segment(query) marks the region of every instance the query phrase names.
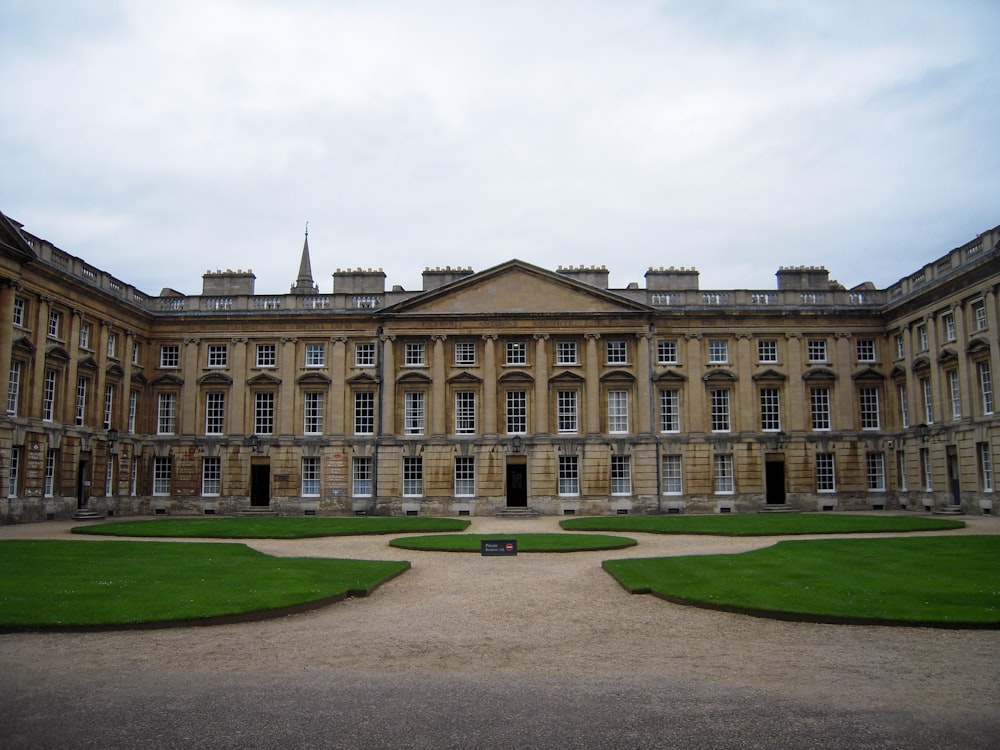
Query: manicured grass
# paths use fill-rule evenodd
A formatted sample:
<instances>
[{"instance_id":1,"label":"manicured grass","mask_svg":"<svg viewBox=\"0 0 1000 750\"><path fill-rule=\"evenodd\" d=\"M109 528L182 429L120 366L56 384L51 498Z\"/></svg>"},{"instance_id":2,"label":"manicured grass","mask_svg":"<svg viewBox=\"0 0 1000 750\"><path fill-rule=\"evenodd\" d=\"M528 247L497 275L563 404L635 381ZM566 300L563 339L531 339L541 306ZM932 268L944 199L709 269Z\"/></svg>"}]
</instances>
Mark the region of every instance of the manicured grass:
<instances>
[{"instance_id":1,"label":"manicured grass","mask_svg":"<svg viewBox=\"0 0 1000 750\"><path fill-rule=\"evenodd\" d=\"M675 602L794 620L1000 628L1000 536L941 537L783 541L771 547L741 554L675 557L605 561L604 568L632 593L652 593Z\"/></svg>"},{"instance_id":2,"label":"manicured grass","mask_svg":"<svg viewBox=\"0 0 1000 750\"><path fill-rule=\"evenodd\" d=\"M570 552L619 549L636 545L636 540L625 537L592 534L528 533L526 534L454 534L398 538L390 541L389 546L414 550L458 552L481 552L481 540L517 539L517 552Z\"/></svg>"},{"instance_id":3,"label":"manicured grass","mask_svg":"<svg viewBox=\"0 0 1000 750\"><path fill-rule=\"evenodd\" d=\"M573 531L591 531L640 532L674 534L697 534L743 536L903 532L946 530L962 528L966 525L961 521L921 517L856 514L735 514L584 517L568 519L559 522L562 528Z\"/></svg>"},{"instance_id":4,"label":"manicured grass","mask_svg":"<svg viewBox=\"0 0 1000 750\"><path fill-rule=\"evenodd\" d=\"M471 521L451 518L413 517L367 517L305 517L164 519L105 523L74 527L72 533L140 537L259 539L267 538L286 539L331 536L404 533L450 532L461 531L469 526Z\"/></svg>"},{"instance_id":5,"label":"manicured grass","mask_svg":"<svg viewBox=\"0 0 1000 750\"><path fill-rule=\"evenodd\" d=\"M365 596L385 581L410 568L408 562L269 557L240 544L209 543L39 541L0 541L0 630L124 626L149 623L203 624L206 618L234 618L269 610L305 609L348 596Z\"/></svg>"}]
</instances>

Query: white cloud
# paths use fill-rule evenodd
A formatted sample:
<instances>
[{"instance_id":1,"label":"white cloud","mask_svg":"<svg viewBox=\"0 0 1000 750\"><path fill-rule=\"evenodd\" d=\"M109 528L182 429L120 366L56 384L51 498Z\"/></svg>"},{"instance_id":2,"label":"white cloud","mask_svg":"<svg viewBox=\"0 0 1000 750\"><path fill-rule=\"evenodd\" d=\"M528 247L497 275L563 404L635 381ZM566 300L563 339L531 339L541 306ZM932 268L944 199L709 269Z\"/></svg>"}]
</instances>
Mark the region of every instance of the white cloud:
<instances>
[{"instance_id":1,"label":"white cloud","mask_svg":"<svg viewBox=\"0 0 1000 750\"><path fill-rule=\"evenodd\" d=\"M71 252L150 292L167 285L195 294L208 267L254 267L259 292L283 291L295 278L303 223L310 220L314 273L323 289L335 267L384 266L391 282L416 289L424 265L471 265L478 270L515 256L545 266L607 263L614 283L638 282L649 265L697 265L705 288L770 287L779 264L826 264L848 286L870 278L883 286L997 222L998 152L994 145L1000 107L989 94L1000 82L989 32L1000 18L1000 10L977 2L889 4L750 0L695 3L596 0L535 2L249 2L123 2L116 17L103 5L67 4L54 16L25 3L8 12L0 66L16 109L0 121L0 209Z\"/></svg>"}]
</instances>

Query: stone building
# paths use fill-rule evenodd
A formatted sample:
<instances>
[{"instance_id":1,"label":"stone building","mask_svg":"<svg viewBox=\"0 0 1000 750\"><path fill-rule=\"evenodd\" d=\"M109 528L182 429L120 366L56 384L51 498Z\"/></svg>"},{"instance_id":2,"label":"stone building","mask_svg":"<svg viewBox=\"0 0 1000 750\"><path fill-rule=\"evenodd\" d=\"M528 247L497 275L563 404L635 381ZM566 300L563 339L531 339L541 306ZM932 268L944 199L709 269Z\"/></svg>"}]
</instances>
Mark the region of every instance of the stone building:
<instances>
[{"instance_id":1,"label":"stone building","mask_svg":"<svg viewBox=\"0 0 1000 750\"><path fill-rule=\"evenodd\" d=\"M66 518L85 508L107 515L232 513L259 508L286 514L479 515L522 506L548 515L752 511L763 508L991 511L1000 423L994 411L993 378L1000 369L1000 227L994 228L886 288L843 288L822 268L781 268L773 290L701 290L696 269L649 268L644 285L611 290L604 267L564 267L553 272L515 259L477 273L469 268L426 269L421 290L386 289L386 273L375 269L337 270L329 294L313 282L307 237L289 295L257 295L249 269L206 272L201 295L147 294L33 235L0 213L0 367L8 400L0 428L0 521L13 522Z\"/></svg>"}]
</instances>

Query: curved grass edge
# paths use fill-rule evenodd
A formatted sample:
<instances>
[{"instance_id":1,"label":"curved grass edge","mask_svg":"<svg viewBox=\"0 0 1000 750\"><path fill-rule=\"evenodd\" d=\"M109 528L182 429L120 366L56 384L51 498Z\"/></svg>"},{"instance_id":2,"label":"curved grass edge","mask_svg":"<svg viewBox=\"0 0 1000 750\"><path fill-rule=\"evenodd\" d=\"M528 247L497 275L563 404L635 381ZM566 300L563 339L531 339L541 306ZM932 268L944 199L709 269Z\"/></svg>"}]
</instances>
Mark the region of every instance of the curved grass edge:
<instances>
[{"instance_id":1,"label":"curved grass edge","mask_svg":"<svg viewBox=\"0 0 1000 750\"><path fill-rule=\"evenodd\" d=\"M560 527L569 531L643 533L667 535L741 537L871 534L895 534L951 531L966 528L965 522L960 520L901 516L867 516L860 514L831 515L825 514L763 515L757 514L715 515L703 515L607 516L594 516L560 520ZM762 528L727 529L726 526L762 526ZM857 524L852 528L851 523L856 520ZM716 525L721 528L704 528Z\"/></svg>"},{"instance_id":2,"label":"curved grass edge","mask_svg":"<svg viewBox=\"0 0 1000 750\"><path fill-rule=\"evenodd\" d=\"M400 561L406 564L399 570L367 588L347 590L338 594L313 600L267 609L194 618L162 620L138 622L83 625L0 625L0 634L27 633L84 633L170 629L188 627L208 627L264 621L314 611L351 598L363 598L369 596L384 584L400 576L411 568L409 561Z\"/></svg>"},{"instance_id":3,"label":"curved grass edge","mask_svg":"<svg viewBox=\"0 0 1000 750\"><path fill-rule=\"evenodd\" d=\"M618 550L638 545L638 541L629 537L593 534L535 533L495 534L443 534L414 537L407 537L391 540L389 546L396 548L417 551L468 553L481 553L481 540L514 539L518 541L518 554L554 554ZM600 539L602 543L576 547L542 549L527 549L522 546L522 540L527 539L535 541L544 538L568 540L571 536L596 540ZM459 539L469 542L468 546L451 547L445 540L454 541Z\"/></svg>"},{"instance_id":4,"label":"curved grass edge","mask_svg":"<svg viewBox=\"0 0 1000 750\"><path fill-rule=\"evenodd\" d=\"M427 518L421 519L387 518L375 522L385 528L364 529L365 525L373 525L371 516L360 519L354 517L253 519L249 518L194 518L115 521L75 526L70 529L71 534L133 538L252 540L257 539L310 539L352 536L383 536L393 534L411 534L456 533L468 528L472 521L450 518L443 519ZM176 533L189 523L191 527L199 527L196 533ZM325 525L332 528L326 531L307 528L311 525ZM224 530L218 533L210 528L215 524ZM234 527L245 526L246 530L236 533ZM279 533L267 528L269 524L278 527ZM408 530L407 526L425 526ZM299 526L303 531L289 531Z\"/></svg>"},{"instance_id":5,"label":"curved grass edge","mask_svg":"<svg viewBox=\"0 0 1000 750\"><path fill-rule=\"evenodd\" d=\"M626 585L618 581L630 594L647 594L674 604L755 617L790 622L800 622L818 624L933 628L959 630L1000 630L1000 622L976 622L917 620L903 620L810 614L778 610L739 607L731 605L725 605L664 594L647 589L630 590Z\"/></svg>"},{"instance_id":6,"label":"curved grass edge","mask_svg":"<svg viewBox=\"0 0 1000 750\"><path fill-rule=\"evenodd\" d=\"M793 544L800 550L826 544L866 545L879 539L850 540L843 539L826 541L787 540L772 546L740 553L704 556L688 555L678 557L632 558L602 561L602 568L629 594L648 594L674 604L781 621L825 624L931 628L953 630L1000 630L1000 613L992 600L1000 593L1000 579L994 571L982 578L985 588L978 591L979 598L968 612L931 611L921 612L919 601L913 602L914 586L900 586L902 598L879 612L850 612L857 600L845 608L836 588L824 588L811 570L794 584L805 596L788 602L793 607L755 605L754 595L735 600L716 584L729 569L748 590L757 591L756 582L774 576L776 563L782 565L791 561L787 554ZM899 563L912 566L905 556L908 548L911 555L930 545L928 565L943 568L956 562L948 559L952 542L990 540L988 545L979 545L980 561L993 560L992 553L983 557L982 552L996 549L997 538L991 535L969 537L899 538L890 541L903 547L895 560L887 555L887 568L880 573L870 575L863 568L848 568L854 590L866 578L876 587L871 590L877 595L887 580L897 580ZM968 596L968 588L955 590L945 581L924 578L929 588L919 590L918 596L933 601ZM745 568L739 568L738 558L760 554L768 555ZM870 560L870 547L856 546L859 559ZM816 602L815 594L828 597L818 609L809 607L810 597ZM671 592L673 579L689 590ZM830 547L838 556L847 557L845 547ZM783 547L786 551L785 559L769 554ZM822 612L827 601L834 602L832 609L841 611ZM670 565L669 560L676 560L679 565Z\"/></svg>"}]
</instances>

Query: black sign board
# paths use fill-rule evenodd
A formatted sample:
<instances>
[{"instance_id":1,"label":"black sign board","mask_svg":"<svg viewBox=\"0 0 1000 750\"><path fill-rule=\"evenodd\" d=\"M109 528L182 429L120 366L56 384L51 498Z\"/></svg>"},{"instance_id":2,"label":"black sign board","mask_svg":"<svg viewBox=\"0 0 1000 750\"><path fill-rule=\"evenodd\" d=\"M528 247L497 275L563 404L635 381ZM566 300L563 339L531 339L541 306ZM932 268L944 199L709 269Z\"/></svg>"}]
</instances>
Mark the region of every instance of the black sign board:
<instances>
[{"instance_id":1,"label":"black sign board","mask_svg":"<svg viewBox=\"0 0 1000 750\"><path fill-rule=\"evenodd\" d=\"M486 556L517 556L517 539L495 539L491 540L483 539L481 542L481 555Z\"/></svg>"}]
</instances>

